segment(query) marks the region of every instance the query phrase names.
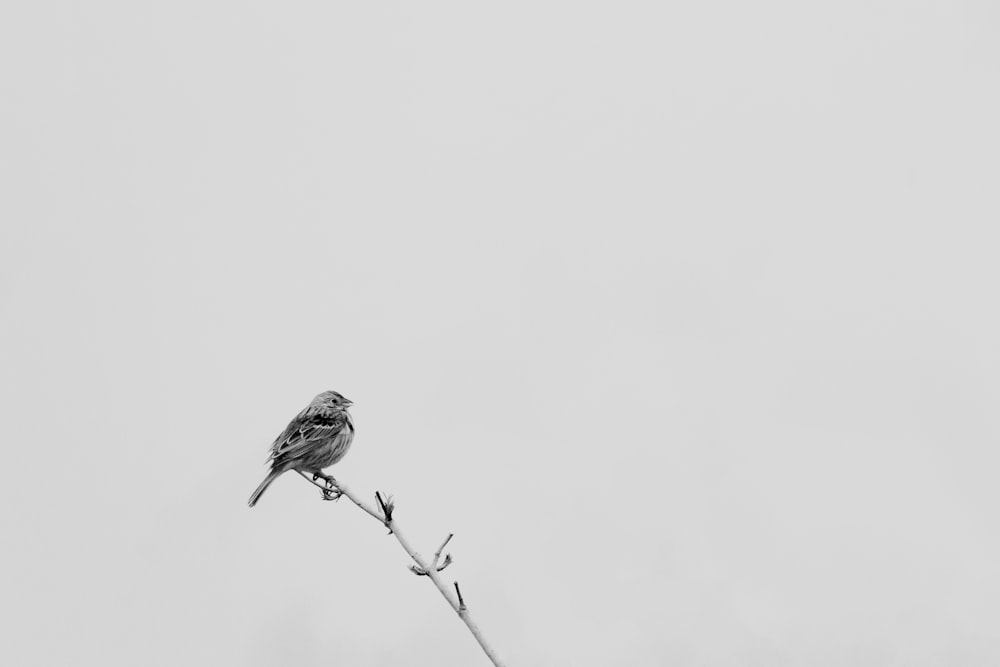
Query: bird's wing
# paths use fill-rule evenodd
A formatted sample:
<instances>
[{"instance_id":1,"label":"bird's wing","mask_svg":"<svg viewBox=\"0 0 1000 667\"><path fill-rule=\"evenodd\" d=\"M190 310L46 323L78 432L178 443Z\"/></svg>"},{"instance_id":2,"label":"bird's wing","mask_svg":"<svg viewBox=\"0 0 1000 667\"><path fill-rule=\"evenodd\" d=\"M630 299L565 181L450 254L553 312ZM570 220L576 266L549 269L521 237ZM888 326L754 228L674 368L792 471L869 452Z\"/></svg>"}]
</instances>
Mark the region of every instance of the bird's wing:
<instances>
[{"instance_id":1,"label":"bird's wing","mask_svg":"<svg viewBox=\"0 0 1000 667\"><path fill-rule=\"evenodd\" d=\"M293 420L272 445L271 452L271 458L276 459L294 458L307 451L318 441L322 441L332 437L342 429L347 421L343 412L326 409L321 409L314 411L306 410Z\"/></svg>"}]
</instances>

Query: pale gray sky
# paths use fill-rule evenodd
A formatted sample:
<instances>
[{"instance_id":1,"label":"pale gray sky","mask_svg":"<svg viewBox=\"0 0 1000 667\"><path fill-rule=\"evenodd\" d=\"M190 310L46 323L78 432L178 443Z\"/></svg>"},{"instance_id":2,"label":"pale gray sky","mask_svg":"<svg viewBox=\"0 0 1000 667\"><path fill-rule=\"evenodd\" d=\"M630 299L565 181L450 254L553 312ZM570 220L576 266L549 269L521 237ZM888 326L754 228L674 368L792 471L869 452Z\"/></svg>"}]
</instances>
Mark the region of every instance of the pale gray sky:
<instances>
[{"instance_id":1,"label":"pale gray sky","mask_svg":"<svg viewBox=\"0 0 1000 667\"><path fill-rule=\"evenodd\" d=\"M315 392L334 388L355 401L355 447L334 472L361 493L393 492L399 519L425 553L454 531L452 568L484 630L511 666L989 666L1000 662L999 262L1000 13L992 2L954 2L466 3L336 2L7 3L0 11L0 365L0 401L7 444L0 508L3 529L0 663L7 665L462 666L486 663L474 641L384 530L346 502L326 503L298 477L282 477L252 511L245 501L265 473L265 448Z\"/></svg>"}]
</instances>

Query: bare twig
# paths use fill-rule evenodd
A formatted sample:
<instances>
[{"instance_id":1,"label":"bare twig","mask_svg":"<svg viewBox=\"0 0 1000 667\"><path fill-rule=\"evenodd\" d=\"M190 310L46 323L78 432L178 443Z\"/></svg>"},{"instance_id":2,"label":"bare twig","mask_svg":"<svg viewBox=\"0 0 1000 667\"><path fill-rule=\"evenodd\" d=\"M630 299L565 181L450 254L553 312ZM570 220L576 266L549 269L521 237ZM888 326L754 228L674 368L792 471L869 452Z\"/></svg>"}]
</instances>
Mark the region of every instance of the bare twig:
<instances>
[{"instance_id":1,"label":"bare twig","mask_svg":"<svg viewBox=\"0 0 1000 667\"><path fill-rule=\"evenodd\" d=\"M338 480L335 489L339 494L347 497L357 506L387 527L414 562L409 569L419 576L427 576L452 608L462 620L493 664L497 667L502 667L503 663L484 637L481 631L470 615L456 581L455 590L457 597L452 594L437 574L453 561L448 553L439 567L438 563L441 552L453 536L449 534L435 554L432 564L428 564L412 546L403 534L393 516L394 504L390 495L383 498L380 492L376 492L377 509L360 500L351 490ZM305 479L318 486L309 476L300 472ZM326 491L333 491L324 486L320 486Z\"/></svg>"},{"instance_id":2,"label":"bare twig","mask_svg":"<svg viewBox=\"0 0 1000 667\"><path fill-rule=\"evenodd\" d=\"M378 521L383 522L383 517L379 512L357 499L355 495L347 492L343 484L338 481L338 489L342 495L348 497L351 501ZM312 484L324 490L329 490L324 486L319 484L312 480L310 476L300 471L296 471L305 479Z\"/></svg>"}]
</instances>

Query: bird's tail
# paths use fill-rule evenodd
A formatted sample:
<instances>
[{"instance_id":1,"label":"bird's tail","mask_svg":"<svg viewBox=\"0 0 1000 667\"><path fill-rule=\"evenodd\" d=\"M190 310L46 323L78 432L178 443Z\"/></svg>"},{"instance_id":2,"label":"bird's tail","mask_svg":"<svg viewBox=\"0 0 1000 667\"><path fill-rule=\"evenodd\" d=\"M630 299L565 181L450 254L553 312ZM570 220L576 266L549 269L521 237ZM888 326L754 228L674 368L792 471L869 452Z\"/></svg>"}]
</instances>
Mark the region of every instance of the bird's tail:
<instances>
[{"instance_id":1,"label":"bird's tail","mask_svg":"<svg viewBox=\"0 0 1000 667\"><path fill-rule=\"evenodd\" d=\"M284 472L283 470L272 470L252 494L249 500L249 507L253 507L267 488L278 476Z\"/></svg>"}]
</instances>

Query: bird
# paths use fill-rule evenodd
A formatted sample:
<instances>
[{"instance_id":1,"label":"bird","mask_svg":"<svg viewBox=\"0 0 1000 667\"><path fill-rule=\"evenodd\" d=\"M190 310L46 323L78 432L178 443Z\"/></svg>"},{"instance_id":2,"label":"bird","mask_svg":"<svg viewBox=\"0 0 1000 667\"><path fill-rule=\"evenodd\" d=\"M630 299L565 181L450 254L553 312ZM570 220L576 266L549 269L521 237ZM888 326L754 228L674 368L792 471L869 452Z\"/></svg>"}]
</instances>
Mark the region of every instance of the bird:
<instances>
[{"instance_id":1,"label":"bird","mask_svg":"<svg viewBox=\"0 0 1000 667\"><path fill-rule=\"evenodd\" d=\"M248 504L253 507L267 488L277 477L290 470L313 475L313 480L323 478L329 488L336 488L336 482L333 477L325 474L321 470L339 462L347 452L352 442L355 429L348 408L354 403L336 391L324 391L316 396L289 424L271 445L269 459L271 470L250 497ZM325 492L324 497L331 498Z\"/></svg>"}]
</instances>

